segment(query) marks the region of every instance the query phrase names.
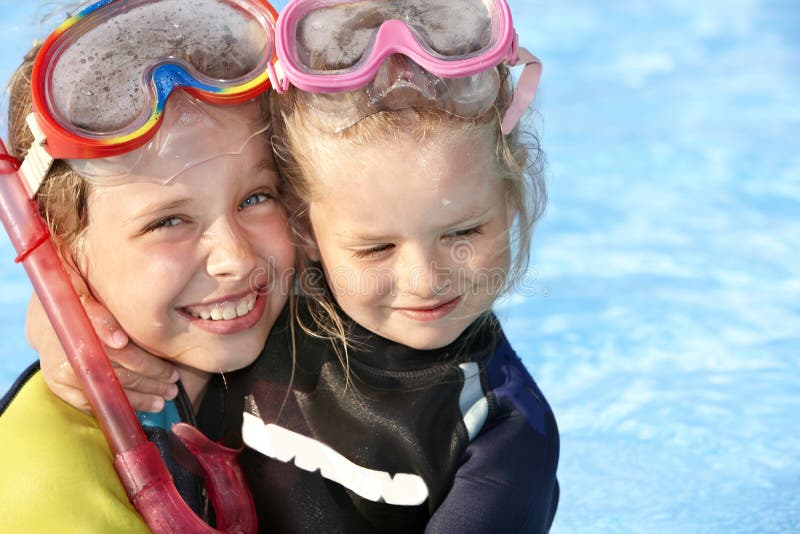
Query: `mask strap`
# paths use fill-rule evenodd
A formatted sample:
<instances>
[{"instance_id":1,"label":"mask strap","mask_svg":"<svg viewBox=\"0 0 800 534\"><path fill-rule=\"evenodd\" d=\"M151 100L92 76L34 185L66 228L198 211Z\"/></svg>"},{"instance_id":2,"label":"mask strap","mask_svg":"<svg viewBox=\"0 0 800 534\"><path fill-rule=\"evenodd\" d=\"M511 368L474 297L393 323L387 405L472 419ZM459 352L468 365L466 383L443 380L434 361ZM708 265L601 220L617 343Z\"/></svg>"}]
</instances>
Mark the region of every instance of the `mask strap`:
<instances>
[{"instance_id":1,"label":"mask strap","mask_svg":"<svg viewBox=\"0 0 800 534\"><path fill-rule=\"evenodd\" d=\"M40 186L50 169L54 160L49 154L44 147L46 140L46 136L39 126L34 113L30 113L26 118L26 122L34 137L34 141L28 151L20 168L20 171L30 199L34 197Z\"/></svg>"},{"instance_id":2,"label":"mask strap","mask_svg":"<svg viewBox=\"0 0 800 534\"><path fill-rule=\"evenodd\" d=\"M267 66L270 82L273 89L280 94L284 93L288 88L290 83L283 70L279 62L270 61Z\"/></svg>"},{"instance_id":3,"label":"mask strap","mask_svg":"<svg viewBox=\"0 0 800 534\"><path fill-rule=\"evenodd\" d=\"M513 99L503 118L501 127L503 135L508 135L518 123L524 113L532 103L541 77L542 69L542 65L539 59L524 48L519 48L516 60L511 65L524 65L524 67L514 91Z\"/></svg>"}]
</instances>

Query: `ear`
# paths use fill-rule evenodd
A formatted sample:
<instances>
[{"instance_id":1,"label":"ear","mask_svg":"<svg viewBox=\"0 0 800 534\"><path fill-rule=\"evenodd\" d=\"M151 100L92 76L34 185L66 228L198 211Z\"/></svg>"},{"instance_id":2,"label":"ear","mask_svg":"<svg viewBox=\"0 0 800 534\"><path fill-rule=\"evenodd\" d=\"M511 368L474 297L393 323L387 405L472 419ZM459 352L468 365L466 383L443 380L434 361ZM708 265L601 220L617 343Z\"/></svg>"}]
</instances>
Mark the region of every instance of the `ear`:
<instances>
[{"instance_id":1,"label":"ear","mask_svg":"<svg viewBox=\"0 0 800 534\"><path fill-rule=\"evenodd\" d=\"M75 277L86 279L88 278L88 243L81 233L75 239L72 243L67 246L60 245L62 260L65 269L73 280L73 286Z\"/></svg>"},{"instance_id":2,"label":"ear","mask_svg":"<svg viewBox=\"0 0 800 534\"><path fill-rule=\"evenodd\" d=\"M311 235L303 239L303 250L307 257L313 262L317 263L321 262L321 257L318 246L314 237Z\"/></svg>"},{"instance_id":3,"label":"ear","mask_svg":"<svg viewBox=\"0 0 800 534\"><path fill-rule=\"evenodd\" d=\"M298 238L298 247L309 260L317 263L321 261L321 257L315 236L308 217L307 216L295 222L295 232Z\"/></svg>"}]
</instances>

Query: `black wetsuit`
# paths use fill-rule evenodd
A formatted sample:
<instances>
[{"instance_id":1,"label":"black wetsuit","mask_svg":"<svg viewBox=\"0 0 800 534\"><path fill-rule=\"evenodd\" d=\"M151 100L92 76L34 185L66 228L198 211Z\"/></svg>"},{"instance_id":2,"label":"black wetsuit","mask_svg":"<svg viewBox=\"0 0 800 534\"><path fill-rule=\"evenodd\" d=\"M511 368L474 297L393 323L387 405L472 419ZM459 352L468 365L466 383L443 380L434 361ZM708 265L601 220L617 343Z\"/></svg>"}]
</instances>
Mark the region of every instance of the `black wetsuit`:
<instances>
[{"instance_id":1,"label":"black wetsuit","mask_svg":"<svg viewBox=\"0 0 800 534\"><path fill-rule=\"evenodd\" d=\"M240 459L256 502L261 530L265 532L459 532L544 532L551 526L558 501L557 468L559 441L555 419L544 397L508 343L494 317L473 326L451 345L437 350L420 351L386 340L352 324L351 336L358 344L349 354L349 376L328 342L296 332L296 366L292 361L290 333L285 313L273 329L263 353L252 366L227 377L231 395L227 395L224 433L230 446L239 444L242 429L246 446Z\"/></svg>"}]
</instances>

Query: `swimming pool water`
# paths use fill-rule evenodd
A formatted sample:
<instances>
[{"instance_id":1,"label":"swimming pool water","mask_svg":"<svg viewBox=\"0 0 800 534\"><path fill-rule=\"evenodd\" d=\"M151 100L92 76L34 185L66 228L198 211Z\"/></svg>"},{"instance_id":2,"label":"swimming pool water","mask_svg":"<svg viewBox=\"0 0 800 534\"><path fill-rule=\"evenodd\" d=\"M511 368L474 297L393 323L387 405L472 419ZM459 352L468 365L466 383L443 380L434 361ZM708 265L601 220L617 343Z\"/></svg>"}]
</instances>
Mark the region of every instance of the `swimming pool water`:
<instances>
[{"instance_id":1,"label":"swimming pool water","mask_svg":"<svg viewBox=\"0 0 800 534\"><path fill-rule=\"evenodd\" d=\"M510 0L523 43L544 60L544 76L531 123L539 132L547 158L548 210L537 231L530 275L520 291L497 306L508 333L555 409L563 437L559 475L563 493L553 532L800 532L800 213L800 8L793 0L630 0L545 2L541 0ZM12 253L5 237L0 238L0 335L0 388L4 389L32 356L22 336L25 303L30 291L21 269L11 264ZM21 7L21 29L0 34L3 79L33 36Z\"/></svg>"}]
</instances>

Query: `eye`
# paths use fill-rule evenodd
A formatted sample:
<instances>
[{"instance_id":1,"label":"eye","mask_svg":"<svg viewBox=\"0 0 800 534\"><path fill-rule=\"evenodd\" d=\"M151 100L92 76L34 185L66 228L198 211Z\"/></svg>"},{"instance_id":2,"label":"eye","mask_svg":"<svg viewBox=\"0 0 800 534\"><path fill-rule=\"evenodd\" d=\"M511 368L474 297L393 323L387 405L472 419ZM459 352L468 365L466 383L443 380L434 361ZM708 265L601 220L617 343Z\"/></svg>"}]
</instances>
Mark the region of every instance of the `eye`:
<instances>
[{"instance_id":1,"label":"eye","mask_svg":"<svg viewBox=\"0 0 800 534\"><path fill-rule=\"evenodd\" d=\"M483 225L480 225L468 228L456 230L448 233L444 235L444 238L455 239L459 239L481 234L483 230Z\"/></svg>"},{"instance_id":2,"label":"eye","mask_svg":"<svg viewBox=\"0 0 800 534\"><path fill-rule=\"evenodd\" d=\"M171 227L176 226L184 222L183 218L176 216L169 216L161 219L151 224L145 228L144 233L149 233L154 231Z\"/></svg>"},{"instance_id":3,"label":"eye","mask_svg":"<svg viewBox=\"0 0 800 534\"><path fill-rule=\"evenodd\" d=\"M354 251L353 255L358 258L367 258L374 257L393 248L395 246L392 244L383 244L363 249L359 249Z\"/></svg>"},{"instance_id":4,"label":"eye","mask_svg":"<svg viewBox=\"0 0 800 534\"><path fill-rule=\"evenodd\" d=\"M239 208L240 210L249 207L266 202L275 198L271 195L266 193L255 193L250 195L240 204Z\"/></svg>"}]
</instances>

